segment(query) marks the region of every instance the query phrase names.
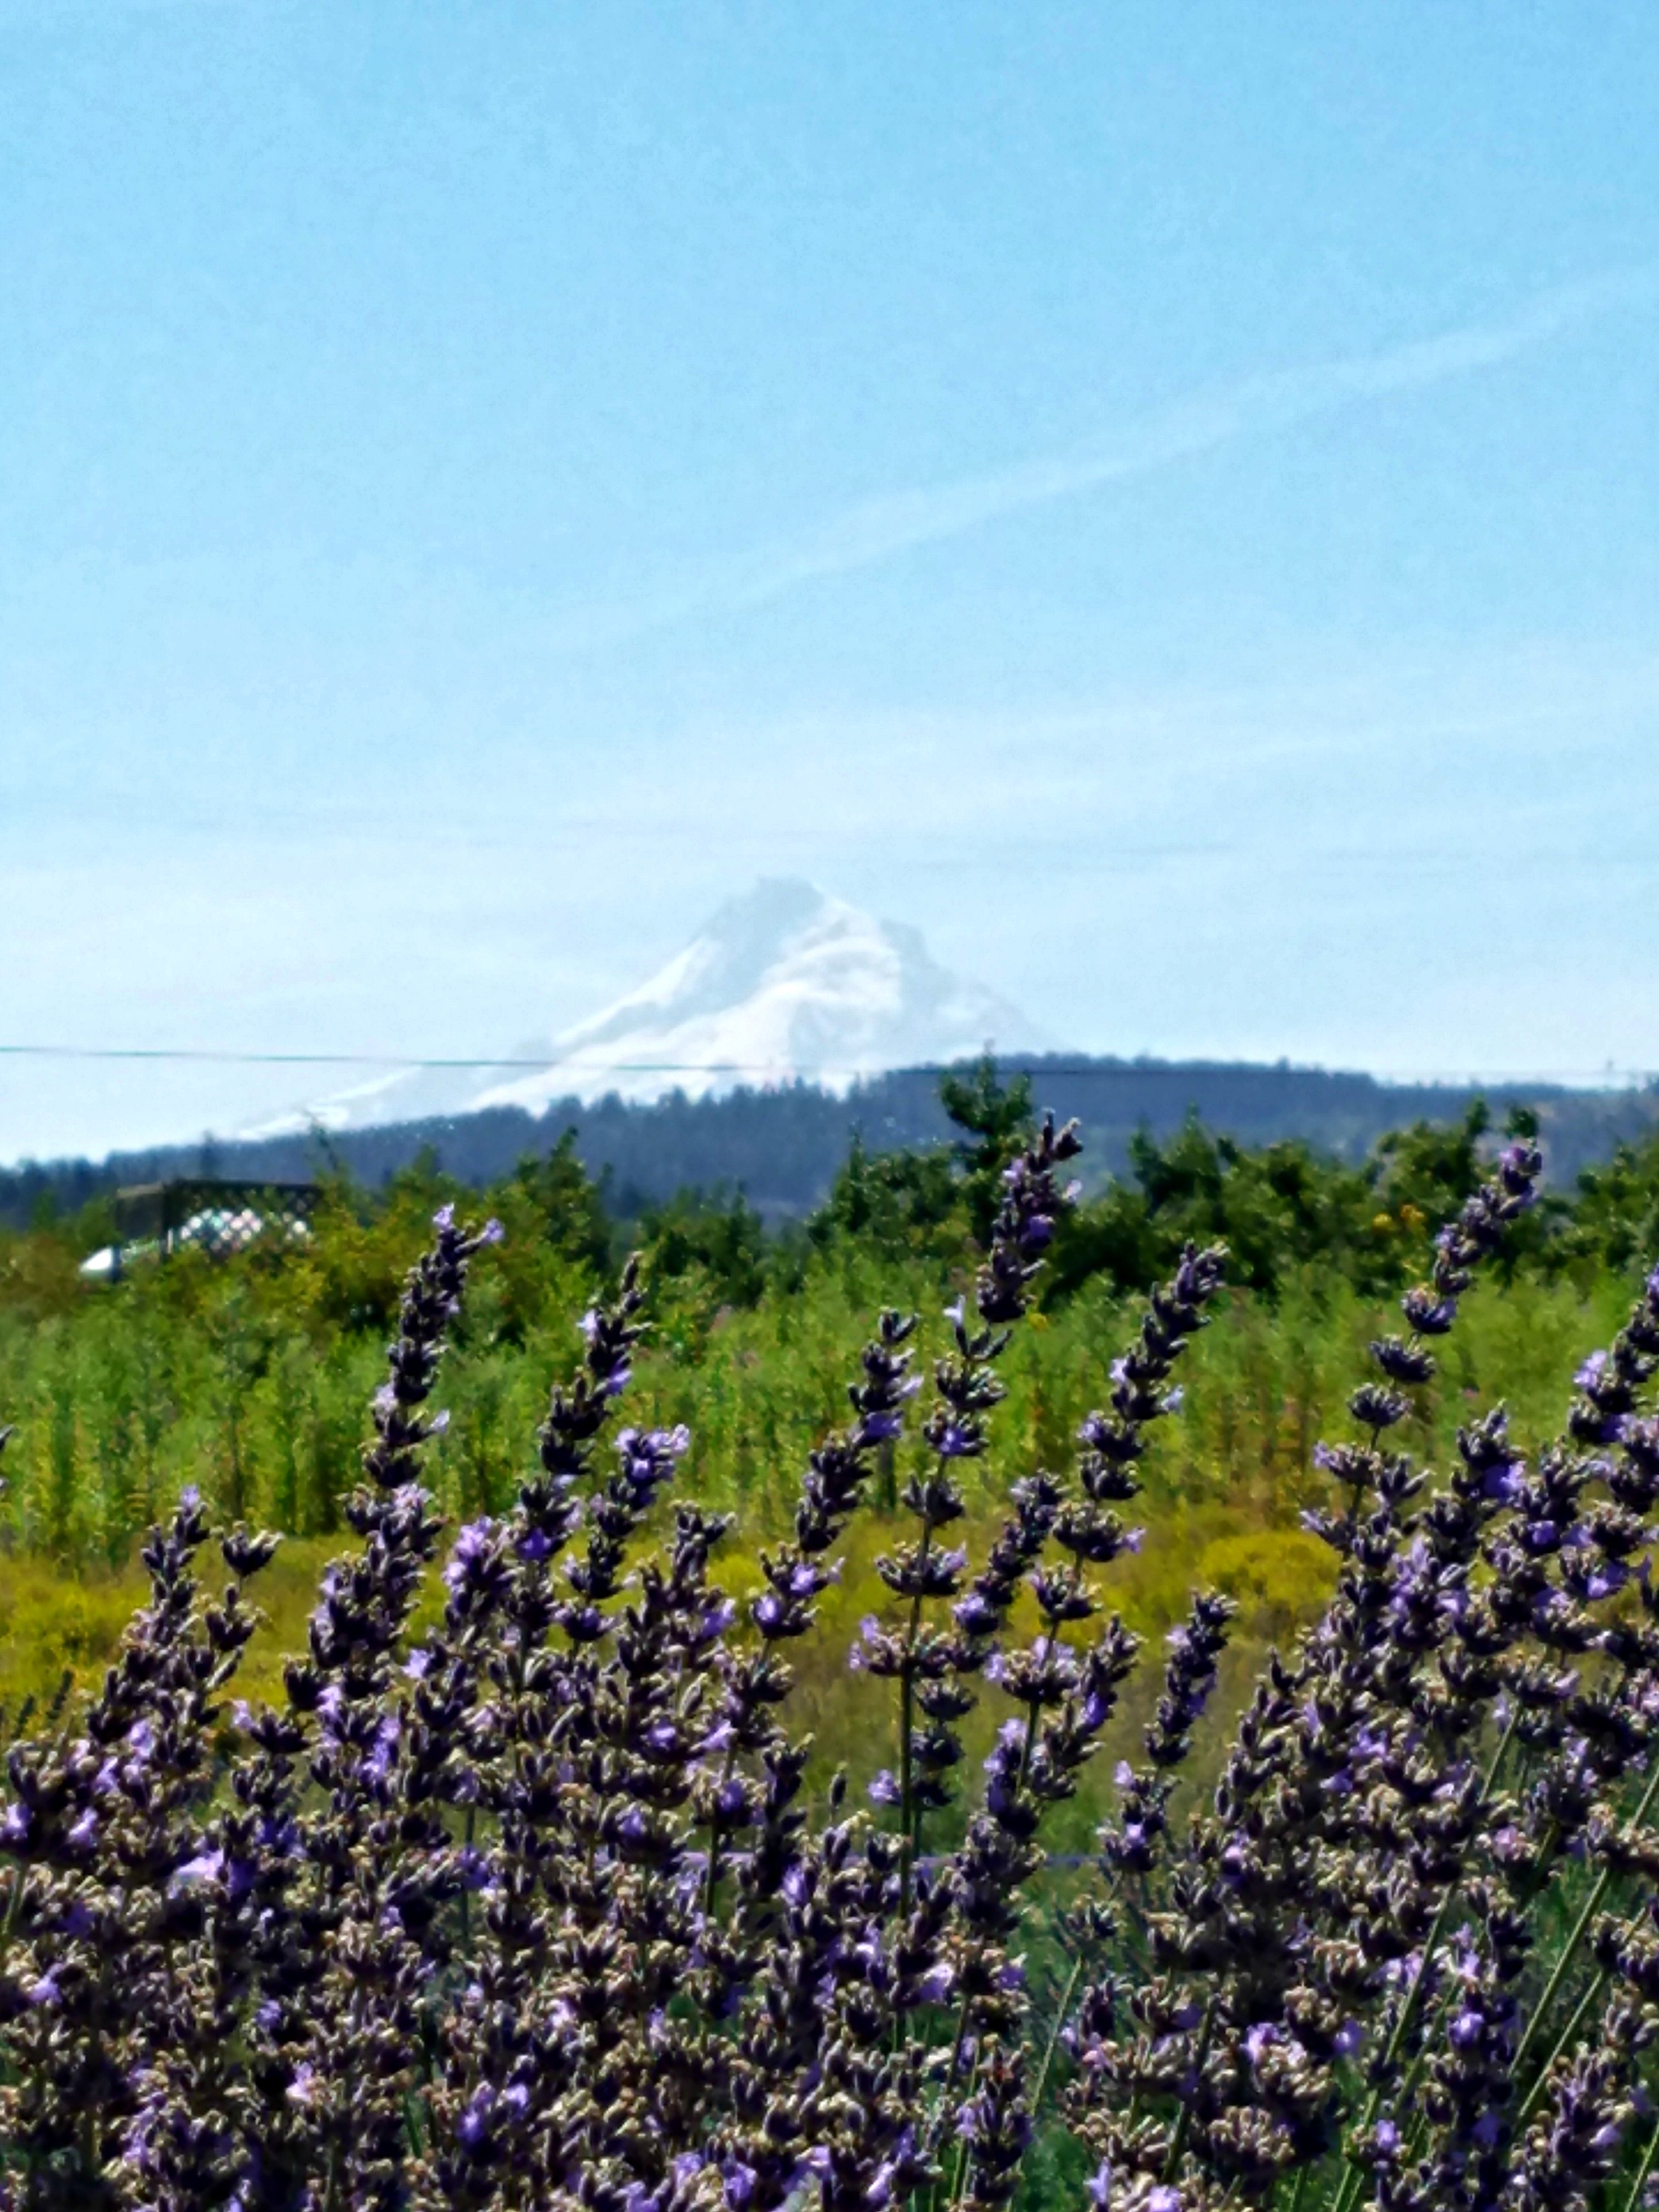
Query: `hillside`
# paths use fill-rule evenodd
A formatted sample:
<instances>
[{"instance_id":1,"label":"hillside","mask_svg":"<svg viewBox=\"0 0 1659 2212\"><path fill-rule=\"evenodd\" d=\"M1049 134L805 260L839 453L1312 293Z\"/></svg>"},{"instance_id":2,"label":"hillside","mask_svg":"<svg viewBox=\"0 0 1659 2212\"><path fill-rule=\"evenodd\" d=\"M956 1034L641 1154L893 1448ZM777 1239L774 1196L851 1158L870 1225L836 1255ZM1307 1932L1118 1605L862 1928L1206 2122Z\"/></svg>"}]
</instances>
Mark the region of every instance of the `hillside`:
<instances>
[{"instance_id":1,"label":"hillside","mask_svg":"<svg viewBox=\"0 0 1659 2212\"><path fill-rule=\"evenodd\" d=\"M872 1152L944 1140L948 1128L938 1099L938 1068L917 1067L876 1076L838 1094L803 1082L692 1099L679 1092L651 1103L558 1098L538 1117L513 1105L399 1121L359 1130L288 1133L224 1144L178 1146L112 1155L105 1160L30 1164L0 1173L0 1222L22 1226L44 1202L67 1212L119 1185L203 1172L249 1178L305 1178L333 1164L373 1188L429 1146L445 1169L464 1181L483 1184L573 1127L579 1154L592 1175L609 1174L612 1204L623 1212L685 1187L740 1188L769 1218L803 1213L822 1200L855 1131ZM1039 1101L1084 1123L1090 1182L1121 1170L1137 1128L1167 1136L1194 1112L1210 1127L1255 1145L1296 1136L1342 1158L1359 1159L1383 1132L1419 1120L1455 1119L1478 1093L1468 1086L1389 1085L1367 1075L1278 1066L1038 1056L1000 1060L1005 1073L1030 1069ZM1491 1087L1485 1093L1497 1112L1520 1100L1540 1109L1551 1179L1559 1185L1659 1121L1659 1089L1589 1091L1543 1085Z\"/></svg>"}]
</instances>

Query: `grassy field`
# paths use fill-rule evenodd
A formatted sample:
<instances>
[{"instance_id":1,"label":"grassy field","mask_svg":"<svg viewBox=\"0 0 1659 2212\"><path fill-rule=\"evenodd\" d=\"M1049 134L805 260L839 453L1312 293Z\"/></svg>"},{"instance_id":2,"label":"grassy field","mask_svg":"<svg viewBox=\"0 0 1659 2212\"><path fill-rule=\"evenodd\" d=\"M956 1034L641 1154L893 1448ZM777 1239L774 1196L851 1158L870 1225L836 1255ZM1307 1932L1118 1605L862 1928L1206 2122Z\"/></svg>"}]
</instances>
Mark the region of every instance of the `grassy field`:
<instances>
[{"instance_id":1,"label":"grassy field","mask_svg":"<svg viewBox=\"0 0 1659 2212\"><path fill-rule=\"evenodd\" d=\"M981 1074L951 1093L963 1143L949 1152L868 1157L856 1146L822 1213L801 1229L769 1237L738 1197L687 1198L636 1221L617 1222L562 1143L479 1199L422 1165L375 1195L331 1187L307 1244L215 1264L191 1252L99 1287L79 1276L79 1257L110 1232L100 1212L0 1237L0 1422L15 1425L0 1501L0 1705L96 1680L143 1588L142 1532L191 1483L219 1520L264 1523L287 1537L260 1595L267 1619L248 1660L253 1693L276 1690L283 1654L300 1649L319 1571L345 1543L339 1504L354 1483L401 1279L445 1197L502 1218L505 1242L481 1255L441 1381L451 1425L428 1462L442 1511L455 1522L505 1510L531 1467L550 1388L572 1369L578 1321L630 1244L643 1248L653 1326L629 1396L629 1419L692 1431L678 1487L735 1516L721 1571L734 1591L754 1585L758 1551L787 1533L807 1452L842 1416L860 1345L884 1304L918 1313L924 1365L947 1341L944 1308L970 1280L1008 1147L1029 1125L1030 1101ZM1478 1112L1454 1128L1404 1131L1359 1170L1285 1144L1251 1153L1192 1127L1164 1147L1141 1146L1133 1178L1082 1207L1054 1245L1039 1303L1006 1352L991 1453L968 1468L969 1540L980 1555L1013 1480L1036 1467L1061 1470L1156 1279L1187 1237L1227 1242L1234 1285L1187 1358L1182 1415L1162 1425L1145 1467L1144 1548L1113 1570L1125 1620L1149 1636L1166 1629L1199 1583L1237 1599L1241 1650L1286 1640L1324 1601L1328 1557L1297 1519L1324 1492L1313 1448L1342 1433L1369 1339L1396 1324L1398 1288L1428 1264L1431 1231L1474 1184L1490 1142ZM1404 1441L1443 1467L1462 1419L1501 1400L1528 1449L1558 1432L1575 1366L1619 1326L1659 1221L1659 1147L1620 1156L1530 1217L1513 1260L1474 1292ZM822 1745L860 1766L876 1765L848 1701L844 1652L858 1619L885 1598L872 1563L895 1534L898 1492L923 1455L912 1440L883 1468L800 1668Z\"/></svg>"},{"instance_id":2,"label":"grassy field","mask_svg":"<svg viewBox=\"0 0 1659 2212\"><path fill-rule=\"evenodd\" d=\"M266 1620L247 1658L246 1694L276 1693L283 1655L301 1649L319 1570L350 1539L337 1527L337 1497L351 1480L384 1349L371 1328L319 1329L302 1309L273 1319L272 1283L235 1282L230 1271L198 1283L139 1283L42 1318L9 1314L0 1332L0 1401L20 1431L10 1449L0 1587L0 1703L47 1699L66 1673L80 1688L99 1677L144 1588L137 1529L191 1480L221 1513L285 1528L289 1538L258 1590ZM1147 1528L1143 1549L1112 1570L1112 1585L1128 1625L1155 1638L1179 1616L1194 1586L1226 1589L1240 1604L1238 1671L1316 1613L1328 1592L1328 1553L1298 1526L1299 1510L1324 1493L1313 1446L1344 1431L1345 1400L1390 1305L1355 1291L1289 1282L1275 1296L1233 1291L1188 1358L1183 1413L1158 1431L1133 1515ZM840 1417L861 1340L884 1299L918 1310L927 1349L942 1349L951 1271L848 1249L811 1260L799 1282L769 1288L745 1310L714 1304L708 1283L671 1282L629 1395L634 1420L693 1431L679 1486L736 1516L720 1571L734 1592L756 1586L757 1550L786 1533L806 1453ZM1476 1292L1407 1442L1443 1467L1462 1419L1501 1399L1528 1446L1557 1432L1572 1369L1619 1325L1629 1285L1608 1269L1589 1284L1522 1277ZM484 1259L470 1322L446 1365L440 1395L453 1419L431 1462L441 1507L454 1519L502 1509L529 1468L550 1384L570 1368L591 1280L573 1264L543 1324L519 1339L498 1325L507 1286ZM969 1547L980 1557L1011 1481L1034 1467L1064 1468L1081 1417L1108 1394L1110 1363L1132 1330L1140 1299L1100 1278L1023 1327L1002 1364L1009 1395L995 1417L994 1452L969 1471ZM865 1773L886 1760L844 1662L859 1618L887 1602L872 1562L906 1528L893 1505L919 1446L896 1454L848 1546L842 1580L824 1598L819 1631L797 1654L805 1716L827 1759ZM1139 1718L1133 1698L1120 1724L1128 1738Z\"/></svg>"}]
</instances>

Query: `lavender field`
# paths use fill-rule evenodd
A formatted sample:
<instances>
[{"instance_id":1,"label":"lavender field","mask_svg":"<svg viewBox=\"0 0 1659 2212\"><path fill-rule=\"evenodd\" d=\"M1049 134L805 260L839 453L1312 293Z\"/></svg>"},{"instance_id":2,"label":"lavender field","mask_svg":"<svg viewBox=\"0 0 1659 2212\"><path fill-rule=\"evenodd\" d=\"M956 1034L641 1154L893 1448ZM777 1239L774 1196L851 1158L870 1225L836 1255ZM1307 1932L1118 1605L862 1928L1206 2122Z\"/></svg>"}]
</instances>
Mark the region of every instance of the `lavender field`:
<instances>
[{"instance_id":1,"label":"lavender field","mask_svg":"<svg viewBox=\"0 0 1659 2212\"><path fill-rule=\"evenodd\" d=\"M0 2212L1659 2212L1659 9L1075 1L404 6L392 0L0 0Z\"/></svg>"},{"instance_id":2,"label":"lavender field","mask_svg":"<svg viewBox=\"0 0 1659 2212\"><path fill-rule=\"evenodd\" d=\"M666 1291L650 1352L651 1290L636 1261L566 1309L571 1345L509 1486L458 1492L447 1389L513 1233L441 1205L395 1314L359 1482L306 1549L328 1553L304 1623L240 1680L278 1548L259 1452L164 1501L142 1560L149 1588L107 1669L13 1725L1 1822L8 1945L0 1968L0 2190L19 2205L770 2207L1076 2202L1133 2208L1640 2204L1658 2141L1641 2074L1659 2025L1658 1845L1647 1832L1659 1645L1647 1565L1659 1441L1643 1396L1659 1364L1659 1283L1583 1257L1605 1183L1540 1237L1536 1146L1464 1133L1470 1187L1368 1340L1376 1281L1228 1293L1226 1243L1186 1239L1147 1295L1097 1272L1048 1303L1076 1236L1072 1132L1013 1117L951 1175L960 1256L886 1255L900 1296L966 1271L954 1297L868 1302L864 1338L829 1389L816 1368L883 1258L827 1237L775 1304L817 1316L795 1344L793 1480L738 1405L777 1385L753 1340L769 1292L742 1314ZM10 1574L106 1592L40 1512L38 1460L13 1510ZM562 1295L602 1266L599 1249L553 1255ZM1512 1413L1480 1387L1506 1364L1520 1386Z\"/></svg>"}]
</instances>

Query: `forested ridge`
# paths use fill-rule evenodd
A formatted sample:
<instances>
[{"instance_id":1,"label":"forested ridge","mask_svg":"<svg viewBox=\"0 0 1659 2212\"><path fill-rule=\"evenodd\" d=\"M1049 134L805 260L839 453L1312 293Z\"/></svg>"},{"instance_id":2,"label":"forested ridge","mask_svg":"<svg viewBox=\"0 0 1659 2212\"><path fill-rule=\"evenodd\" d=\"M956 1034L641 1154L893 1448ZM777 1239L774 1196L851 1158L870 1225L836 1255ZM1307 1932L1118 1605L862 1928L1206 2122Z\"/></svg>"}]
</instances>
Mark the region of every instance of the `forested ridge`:
<instances>
[{"instance_id":1,"label":"forested ridge","mask_svg":"<svg viewBox=\"0 0 1659 2212\"><path fill-rule=\"evenodd\" d=\"M805 1083L695 1099L677 1092L654 1103L558 1102L539 1120L515 1108L333 1133L322 1129L246 1142L214 1138L115 1153L105 1159L27 1162L0 1171L0 1224L21 1229L46 1212L70 1213L113 1188L183 1175L301 1180L340 1172L374 1189L425 1154L459 1183L483 1188L569 1128L577 1157L623 1213L689 1188L740 1190L766 1218L806 1213L823 1202L854 1137L872 1152L940 1143L951 1133L934 1068L884 1073L839 1096ZM998 1060L1004 1081L1025 1076L1059 1115L1078 1119L1085 1141L1083 1172L1090 1186L1127 1170L1137 1133L1168 1139L1189 1116L1250 1146L1294 1139L1353 1164L1388 1131L1420 1121L1455 1121L1483 1095L1498 1117L1518 1103L1537 1109L1545 1135L1551 1182L1569 1186L1580 1170L1648 1132L1659 1116L1659 1087L1585 1090L1542 1084L1487 1086L1388 1083L1365 1074L1267 1065L1055 1054Z\"/></svg>"}]
</instances>

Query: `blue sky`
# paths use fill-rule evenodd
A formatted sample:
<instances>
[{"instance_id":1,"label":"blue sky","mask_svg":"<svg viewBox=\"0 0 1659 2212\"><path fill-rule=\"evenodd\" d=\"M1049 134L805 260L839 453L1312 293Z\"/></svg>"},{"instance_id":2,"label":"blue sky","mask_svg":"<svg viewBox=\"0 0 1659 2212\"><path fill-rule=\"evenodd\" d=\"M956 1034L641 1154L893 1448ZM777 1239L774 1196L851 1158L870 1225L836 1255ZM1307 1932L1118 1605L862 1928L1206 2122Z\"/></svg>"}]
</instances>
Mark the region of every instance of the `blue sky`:
<instances>
[{"instance_id":1,"label":"blue sky","mask_svg":"<svg viewBox=\"0 0 1659 2212\"><path fill-rule=\"evenodd\" d=\"M242 0L0 0L0 1042L483 1054L591 1012L760 873L797 872L900 920L1079 1048L1297 1058L1401 1073L1659 1066L1659 971L1650 953L1659 843L1659 16L1650 5L1055 6L328 6ZM232 1127L272 1101L270 1073L0 1061L0 1158Z\"/></svg>"}]
</instances>

